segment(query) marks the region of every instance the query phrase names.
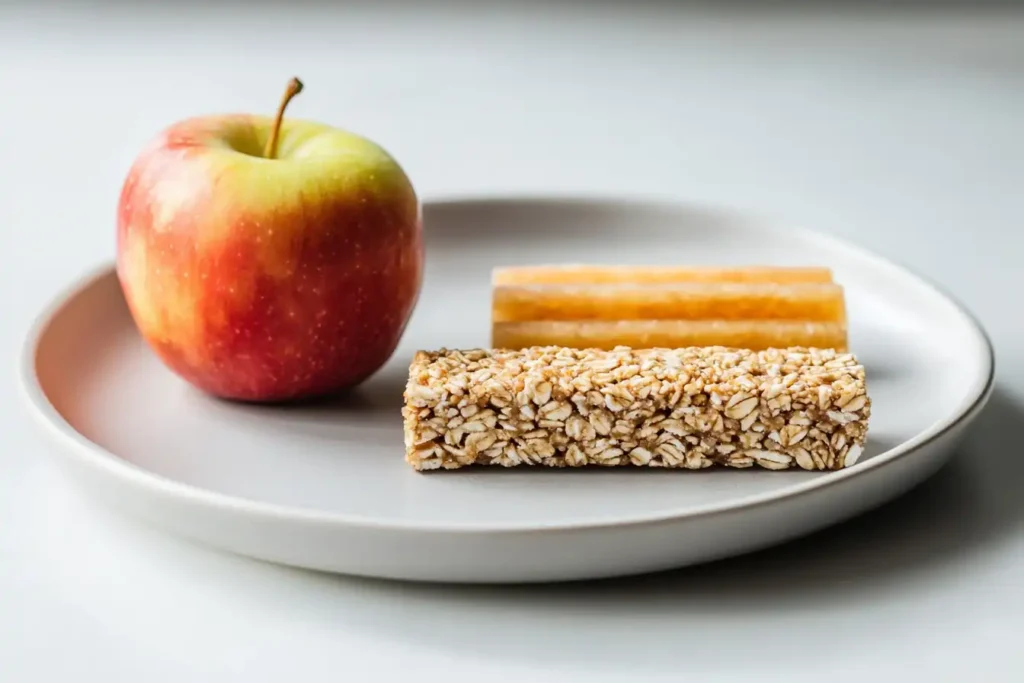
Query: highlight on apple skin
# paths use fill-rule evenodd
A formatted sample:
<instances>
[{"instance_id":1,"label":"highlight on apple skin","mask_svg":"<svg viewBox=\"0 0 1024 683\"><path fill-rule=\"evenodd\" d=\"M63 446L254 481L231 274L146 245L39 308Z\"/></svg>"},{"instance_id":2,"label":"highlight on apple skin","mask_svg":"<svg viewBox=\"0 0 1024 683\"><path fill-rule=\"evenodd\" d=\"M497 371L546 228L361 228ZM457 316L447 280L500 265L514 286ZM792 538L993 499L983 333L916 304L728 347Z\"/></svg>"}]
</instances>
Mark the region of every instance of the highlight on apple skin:
<instances>
[{"instance_id":1,"label":"highlight on apple skin","mask_svg":"<svg viewBox=\"0 0 1024 683\"><path fill-rule=\"evenodd\" d=\"M412 184L398 163L375 143L357 135L312 121L281 119L288 101L302 86L294 80L275 118L245 114L200 116L175 123L156 136L134 161L123 186L117 212L117 274L132 316L143 338L169 368L197 388L220 398L259 402L275 402L323 396L356 386L377 371L393 355L418 299L424 264L421 206Z\"/></svg>"}]
</instances>

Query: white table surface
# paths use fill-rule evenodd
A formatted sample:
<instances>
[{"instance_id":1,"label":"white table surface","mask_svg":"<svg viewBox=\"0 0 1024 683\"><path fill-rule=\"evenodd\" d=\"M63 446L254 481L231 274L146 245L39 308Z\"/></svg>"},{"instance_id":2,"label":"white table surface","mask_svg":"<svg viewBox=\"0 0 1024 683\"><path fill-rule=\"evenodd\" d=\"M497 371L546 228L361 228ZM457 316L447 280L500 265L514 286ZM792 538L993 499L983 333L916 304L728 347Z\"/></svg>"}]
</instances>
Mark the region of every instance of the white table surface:
<instances>
[{"instance_id":1,"label":"white table surface","mask_svg":"<svg viewBox=\"0 0 1024 683\"><path fill-rule=\"evenodd\" d=\"M62 9L46 2L0 5L0 291L3 307L0 347L11 373L0 394L0 680L137 682L326 680L531 681L716 681L863 681L867 672L879 680L1019 681L1024 674L1024 454L1009 430L1024 419L1024 336L1019 313L1024 278L1024 15L962 12L723 14L669 9L670 3L503 3L411 9L393 2L333 4L251 2L204 10L186 1L176 10L130 10L128 3L80 3L94 9ZM30 318L62 284L113 256L113 210L124 171L141 144L166 122L204 110L272 110L287 78L297 73L308 85L291 112L351 127L382 142L402 161L425 197L498 191L656 194L741 207L848 237L909 265L942 284L976 312L997 345L998 390L957 460L920 489L881 510L796 544L712 566L650 577L570 587L496 588L426 587L322 576L265 565L186 545L112 515L75 492L48 461L15 391L12 366Z\"/></svg>"}]
</instances>

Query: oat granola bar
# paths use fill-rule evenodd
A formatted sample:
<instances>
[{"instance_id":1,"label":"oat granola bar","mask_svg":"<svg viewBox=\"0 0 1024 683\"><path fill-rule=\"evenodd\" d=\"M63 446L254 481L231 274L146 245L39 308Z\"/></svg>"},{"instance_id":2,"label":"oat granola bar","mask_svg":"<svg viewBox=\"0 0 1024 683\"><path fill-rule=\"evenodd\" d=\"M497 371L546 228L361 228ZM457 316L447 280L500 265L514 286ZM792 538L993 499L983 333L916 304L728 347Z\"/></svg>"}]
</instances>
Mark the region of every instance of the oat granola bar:
<instances>
[{"instance_id":1,"label":"oat granola bar","mask_svg":"<svg viewBox=\"0 0 1024 683\"><path fill-rule=\"evenodd\" d=\"M853 355L832 350L794 348L754 351L715 347L608 351L534 346L524 350L460 350L419 351L411 363L403 410L406 459L416 470L452 469L473 465L576 467L590 465L702 469L716 465L741 468L832 470L853 465L862 452L870 414L870 400L866 393L864 368Z\"/></svg>"}]
</instances>

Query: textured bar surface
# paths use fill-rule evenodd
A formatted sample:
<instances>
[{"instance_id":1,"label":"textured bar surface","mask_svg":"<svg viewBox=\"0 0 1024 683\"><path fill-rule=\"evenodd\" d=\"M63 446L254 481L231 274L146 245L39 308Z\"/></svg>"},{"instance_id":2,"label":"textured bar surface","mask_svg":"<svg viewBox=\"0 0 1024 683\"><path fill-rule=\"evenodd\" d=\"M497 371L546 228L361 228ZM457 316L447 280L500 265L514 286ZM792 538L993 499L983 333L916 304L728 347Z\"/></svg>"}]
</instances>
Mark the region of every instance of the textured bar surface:
<instances>
[{"instance_id":1,"label":"textured bar surface","mask_svg":"<svg viewBox=\"0 0 1024 683\"><path fill-rule=\"evenodd\" d=\"M790 284L725 282L721 283L587 285L546 285L496 286L492 294L492 322L556 320L560 321L579 320L790 320L829 322L845 322L845 302L843 288L834 283Z\"/></svg>"},{"instance_id":2,"label":"textured bar surface","mask_svg":"<svg viewBox=\"0 0 1024 683\"><path fill-rule=\"evenodd\" d=\"M854 356L830 350L791 348L756 352L718 347L608 351L536 347L520 351L481 350L418 352L411 363L403 411L406 461L418 470L459 468L470 465L577 467L588 465L701 469L715 465L740 468L830 470L852 465L861 453L871 415L863 368Z\"/></svg>"},{"instance_id":3,"label":"textured bar surface","mask_svg":"<svg viewBox=\"0 0 1024 683\"><path fill-rule=\"evenodd\" d=\"M732 321L638 320L634 321L551 321L497 322L493 324L491 344L494 348L520 349L536 346L561 346L582 349L591 348L609 350L622 346L637 348L676 348L717 345L755 350L794 346L828 348L845 351L848 343L846 326L841 323L786 321Z\"/></svg>"},{"instance_id":4,"label":"textured bar surface","mask_svg":"<svg viewBox=\"0 0 1024 683\"><path fill-rule=\"evenodd\" d=\"M818 267L741 266L638 266L569 264L564 265L513 266L493 269L492 285L571 284L626 284L713 283L729 282L738 283L829 283L834 280L830 269Z\"/></svg>"}]
</instances>

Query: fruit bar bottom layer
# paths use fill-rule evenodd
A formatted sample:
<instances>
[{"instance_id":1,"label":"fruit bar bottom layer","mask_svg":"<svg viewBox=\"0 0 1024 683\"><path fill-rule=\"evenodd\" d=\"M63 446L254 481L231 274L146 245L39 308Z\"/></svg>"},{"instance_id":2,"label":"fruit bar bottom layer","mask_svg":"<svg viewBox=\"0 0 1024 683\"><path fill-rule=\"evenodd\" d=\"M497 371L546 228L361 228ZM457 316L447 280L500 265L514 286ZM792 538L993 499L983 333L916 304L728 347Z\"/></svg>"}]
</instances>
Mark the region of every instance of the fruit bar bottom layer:
<instances>
[{"instance_id":1,"label":"fruit bar bottom layer","mask_svg":"<svg viewBox=\"0 0 1024 683\"><path fill-rule=\"evenodd\" d=\"M533 347L522 350L445 350L417 353L411 364L403 410L406 459L416 470L453 469L471 465L578 467L592 465L702 469L716 465L738 468L833 470L854 465L862 450L871 414L863 367L852 354L803 347L754 351L717 347L635 350L582 350L560 347Z\"/></svg>"},{"instance_id":2,"label":"fruit bar bottom layer","mask_svg":"<svg viewBox=\"0 0 1024 683\"><path fill-rule=\"evenodd\" d=\"M757 350L787 346L804 346L845 351L847 346L847 330L845 324L795 321L663 320L626 320L622 321L555 321L495 322L492 326L492 347L518 349L533 346L560 346L585 349L594 348L610 350L622 346L637 348L708 346L719 345Z\"/></svg>"}]
</instances>

